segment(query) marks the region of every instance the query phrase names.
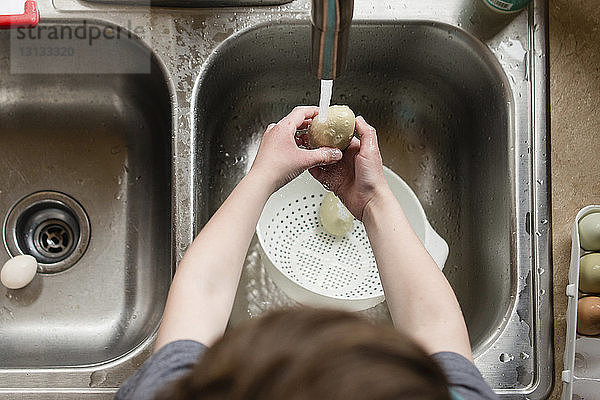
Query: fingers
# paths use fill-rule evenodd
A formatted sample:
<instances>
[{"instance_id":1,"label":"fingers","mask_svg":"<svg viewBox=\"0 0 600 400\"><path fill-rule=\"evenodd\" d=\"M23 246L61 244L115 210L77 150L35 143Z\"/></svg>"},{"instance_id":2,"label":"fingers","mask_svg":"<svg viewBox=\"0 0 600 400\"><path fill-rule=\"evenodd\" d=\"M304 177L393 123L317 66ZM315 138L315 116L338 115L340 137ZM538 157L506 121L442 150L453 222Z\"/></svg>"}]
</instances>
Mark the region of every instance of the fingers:
<instances>
[{"instance_id":1,"label":"fingers","mask_svg":"<svg viewBox=\"0 0 600 400\"><path fill-rule=\"evenodd\" d=\"M297 130L301 131L304 130L308 129L308 128L312 122L312 119L305 119L301 124L301 125L297 127ZM265 131L265 134L270 132L273 128L277 126L277 124L276 123L272 123L270 124L269 124Z\"/></svg>"},{"instance_id":2,"label":"fingers","mask_svg":"<svg viewBox=\"0 0 600 400\"><path fill-rule=\"evenodd\" d=\"M304 149L309 149L308 136L308 134L304 133L300 134L298 134L294 136L296 143L296 145L301 148Z\"/></svg>"},{"instance_id":3,"label":"fingers","mask_svg":"<svg viewBox=\"0 0 600 400\"><path fill-rule=\"evenodd\" d=\"M356 152L360 149L361 141L355 137L353 137L349 145L344 152L346 153L351 152L355 153Z\"/></svg>"},{"instance_id":4,"label":"fingers","mask_svg":"<svg viewBox=\"0 0 600 400\"><path fill-rule=\"evenodd\" d=\"M270 123L265 131L265 134L269 133L276 125L275 123L271 123L271 125Z\"/></svg>"},{"instance_id":5,"label":"fingers","mask_svg":"<svg viewBox=\"0 0 600 400\"><path fill-rule=\"evenodd\" d=\"M375 128L374 128L366 122L362 116L356 117L356 130L360 138L360 146L361 154L364 150L364 152L370 154L379 154L379 149L377 137Z\"/></svg>"},{"instance_id":6,"label":"fingers","mask_svg":"<svg viewBox=\"0 0 600 400\"><path fill-rule=\"evenodd\" d=\"M343 158L342 160L346 165L349 170L354 171L354 167L355 159L356 155L360 152L361 146L361 141L356 138L353 138L349 146L345 149Z\"/></svg>"},{"instance_id":7,"label":"fingers","mask_svg":"<svg viewBox=\"0 0 600 400\"><path fill-rule=\"evenodd\" d=\"M304 122L306 120L314 118L318 113L318 107L314 106L298 106L293 109L292 112L282 119L279 124L288 128L298 129Z\"/></svg>"},{"instance_id":8,"label":"fingers","mask_svg":"<svg viewBox=\"0 0 600 400\"><path fill-rule=\"evenodd\" d=\"M300 130L303 130L308 129L308 128L312 122L312 119L305 119L302 124L296 129Z\"/></svg>"},{"instance_id":9,"label":"fingers","mask_svg":"<svg viewBox=\"0 0 600 400\"><path fill-rule=\"evenodd\" d=\"M323 166L333 164L341 160L343 155L341 150L334 148L327 148L323 147L318 149L312 150L305 150L303 151L305 163L304 168L311 168L317 166Z\"/></svg>"}]
</instances>

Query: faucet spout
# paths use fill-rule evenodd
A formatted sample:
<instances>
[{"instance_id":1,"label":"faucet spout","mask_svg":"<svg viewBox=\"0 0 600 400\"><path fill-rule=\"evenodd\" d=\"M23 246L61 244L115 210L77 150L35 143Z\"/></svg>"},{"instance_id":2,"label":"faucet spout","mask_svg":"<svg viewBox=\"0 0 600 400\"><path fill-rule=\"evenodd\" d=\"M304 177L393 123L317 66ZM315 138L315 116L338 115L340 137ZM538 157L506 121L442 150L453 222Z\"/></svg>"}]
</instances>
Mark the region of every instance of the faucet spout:
<instances>
[{"instance_id":1,"label":"faucet spout","mask_svg":"<svg viewBox=\"0 0 600 400\"><path fill-rule=\"evenodd\" d=\"M349 38L349 29L353 18L354 0L312 0L311 22L312 24L311 69L316 75L318 79L327 80L332 80L337 78L345 69Z\"/></svg>"}]
</instances>

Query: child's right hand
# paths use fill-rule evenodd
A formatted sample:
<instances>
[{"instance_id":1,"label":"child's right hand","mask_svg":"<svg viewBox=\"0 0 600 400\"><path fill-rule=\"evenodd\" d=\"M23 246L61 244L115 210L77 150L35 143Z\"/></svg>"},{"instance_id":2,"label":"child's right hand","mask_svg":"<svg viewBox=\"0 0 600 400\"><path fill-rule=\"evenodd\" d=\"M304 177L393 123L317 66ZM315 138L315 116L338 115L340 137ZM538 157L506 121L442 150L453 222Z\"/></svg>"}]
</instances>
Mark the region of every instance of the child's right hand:
<instances>
[{"instance_id":1,"label":"child's right hand","mask_svg":"<svg viewBox=\"0 0 600 400\"><path fill-rule=\"evenodd\" d=\"M369 203L390 190L384 177L383 172L382 160L379 148L375 129L366 122L363 117L357 117L356 122L356 129L360 139L353 138L351 143L345 151L341 161L332 165L316 167L309 170L313 177L323 184L325 188L332 191L339 197L349 210L357 219L362 220L365 209Z\"/></svg>"},{"instance_id":2,"label":"child's right hand","mask_svg":"<svg viewBox=\"0 0 600 400\"><path fill-rule=\"evenodd\" d=\"M342 153L339 149L323 147L311 150L299 147L295 135L297 130L306 128L318 113L318 107L310 106L298 106L289 114L276 124L269 125L262 138L257 155L250 172L268 178L262 182L267 182L273 193L309 168L319 165L326 165L338 162L342 157Z\"/></svg>"}]
</instances>

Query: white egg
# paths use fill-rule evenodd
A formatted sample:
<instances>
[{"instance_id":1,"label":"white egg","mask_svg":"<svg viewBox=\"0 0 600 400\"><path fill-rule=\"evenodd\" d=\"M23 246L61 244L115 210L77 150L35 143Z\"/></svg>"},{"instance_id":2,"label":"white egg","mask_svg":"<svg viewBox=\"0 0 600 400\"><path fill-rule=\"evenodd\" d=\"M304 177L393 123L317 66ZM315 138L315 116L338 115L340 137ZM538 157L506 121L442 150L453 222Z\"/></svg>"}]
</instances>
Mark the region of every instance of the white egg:
<instances>
[{"instance_id":1,"label":"white egg","mask_svg":"<svg viewBox=\"0 0 600 400\"><path fill-rule=\"evenodd\" d=\"M38 265L37 261L33 256L27 255L19 255L9 260L4 264L0 273L0 280L4 286L10 289L20 289L28 285L32 281L36 274Z\"/></svg>"},{"instance_id":2,"label":"white egg","mask_svg":"<svg viewBox=\"0 0 600 400\"><path fill-rule=\"evenodd\" d=\"M329 233L336 236L343 236L353 228L354 217L350 212L336 196L333 192L329 192L324 198L320 210L320 220L325 230Z\"/></svg>"}]
</instances>

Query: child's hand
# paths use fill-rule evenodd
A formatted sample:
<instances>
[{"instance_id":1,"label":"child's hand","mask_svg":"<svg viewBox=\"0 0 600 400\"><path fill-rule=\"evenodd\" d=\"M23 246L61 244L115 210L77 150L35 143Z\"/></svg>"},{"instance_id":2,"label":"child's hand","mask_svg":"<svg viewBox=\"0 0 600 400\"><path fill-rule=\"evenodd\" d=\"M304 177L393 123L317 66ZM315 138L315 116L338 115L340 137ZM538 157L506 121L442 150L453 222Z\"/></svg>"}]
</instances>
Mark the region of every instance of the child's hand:
<instances>
[{"instance_id":1,"label":"child's hand","mask_svg":"<svg viewBox=\"0 0 600 400\"><path fill-rule=\"evenodd\" d=\"M333 165L311 168L310 173L328 189L333 191L339 197L349 210L357 219L362 220L364 210L367 204L383 191L389 189L383 174L382 160L378 145L375 129L366 122L363 117L357 117L356 122L356 128L361 140L353 138L351 144L345 151L342 161Z\"/></svg>"},{"instance_id":2,"label":"child's hand","mask_svg":"<svg viewBox=\"0 0 600 400\"><path fill-rule=\"evenodd\" d=\"M308 168L327 165L335 163L342 158L342 153L339 149L329 148L321 148L313 150L300 149L296 142L295 136L297 129L305 129L318 113L318 107L306 106L295 107L292 112L276 124L271 124L263 135L257 155L251 169L252 173L258 173L267 178L269 182L273 184L273 192L292 180Z\"/></svg>"}]
</instances>

